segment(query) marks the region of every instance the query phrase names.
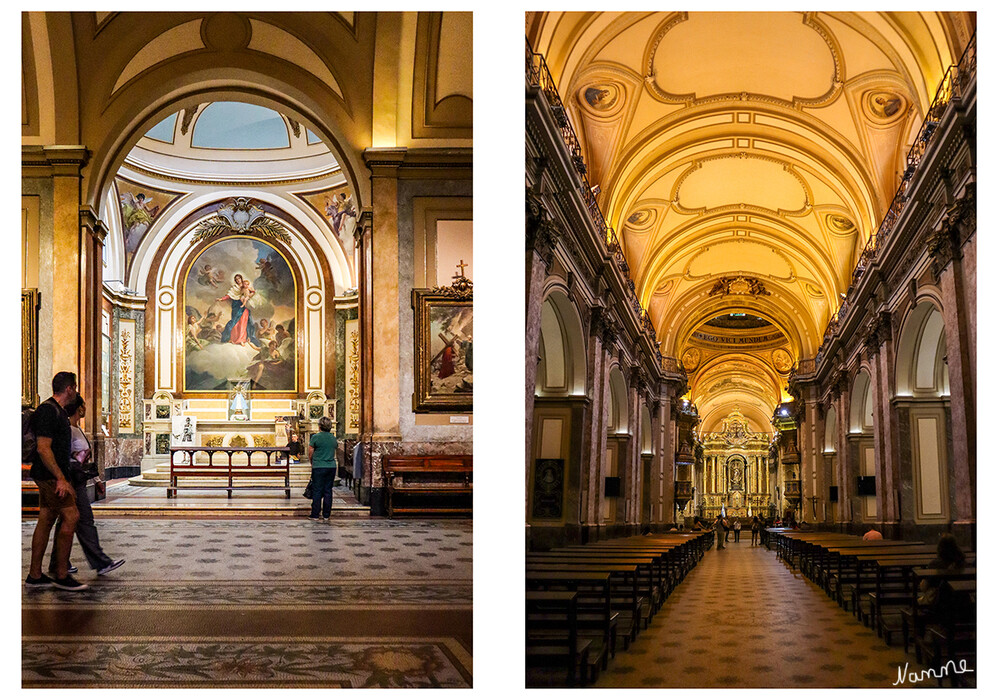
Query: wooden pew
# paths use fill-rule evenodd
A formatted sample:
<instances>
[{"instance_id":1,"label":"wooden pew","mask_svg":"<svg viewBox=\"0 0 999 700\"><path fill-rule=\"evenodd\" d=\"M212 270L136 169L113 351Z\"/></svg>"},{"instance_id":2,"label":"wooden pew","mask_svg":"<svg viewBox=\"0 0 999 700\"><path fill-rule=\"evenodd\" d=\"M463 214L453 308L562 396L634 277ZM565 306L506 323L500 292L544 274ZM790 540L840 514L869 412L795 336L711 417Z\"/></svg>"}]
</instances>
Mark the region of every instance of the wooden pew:
<instances>
[{"instance_id":1,"label":"wooden pew","mask_svg":"<svg viewBox=\"0 0 999 700\"><path fill-rule=\"evenodd\" d=\"M935 605L921 603L919 599L921 582L925 579L944 581L953 581L959 588L966 585L966 581L975 582L977 571L973 564L975 560L975 553L966 553L966 566L960 569L933 569L924 566L914 567L910 570L911 590L911 598L908 606L901 613L901 634L905 651L908 652L911 631L914 642L923 636L927 626L940 622Z\"/></svg>"},{"instance_id":2,"label":"wooden pew","mask_svg":"<svg viewBox=\"0 0 999 700\"><path fill-rule=\"evenodd\" d=\"M526 602L527 623L526 628L526 652L528 676L526 681L529 688L533 685L530 675L531 667L564 666L566 671L566 684L571 687L576 685L578 678L581 686L585 681L589 664L590 640L580 640L578 636L578 612L577 593L573 591L532 591L527 593Z\"/></svg>"},{"instance_id":3,"label":"wooden pew","mask_svg":"<svg viewBox=\"0 0 999 700\"><path fill-rule=\"evenodd\" d=\"M544 571L526 572L526 586L528 591L571 591L577 593L577 609L584 607L600 613L603 621L602 627L604 631L603 648L609 650L612 631L611 626L611 573L604 571L574 571L556 570ZM590 651L591 642L587 641L586 663L592 668L592 674L596 673L598 664L594 660ZM577 646L581 647L584 642L577 639Z\"/></svg>"},{"instance_id":4,"label":"wooden pew","mask_svg":"<svg viewBox=\"0 0 999 700\"><path fill-rule=\"evenodd\" d=\"M551 572L564 573L589 572L609 573L611 577L611 617L615 619L615 611L619 612L618 618L622 626L627 632L632 641L637 637L641 608L646 599L640 594L639 585L638 564L609 564L601 562L577 563L554 562L552 563L528 563L527 574ZM579 599L580 609L591 608L599 611L602 601L599 596L591 596L581 592ZM609 652L610 648L617 648L613 628L610 635L605 634L603 653ZM601 654L600 663L606 667L606 657ZM603 625L606 631L606 618Z\"/></svg>"},{"instance_id":5,"label":"wooden pew","mask_svg":"<svg viewBox=\"0 0 999 700\"><path fill-rule=\"evenodd\" d=\"M384 455L381 460L386 485L387 511L390 518L398 514L444 515L472 515L472 455Z\"/></svg>"},{"instance_id":6,"label":"wooden pew","mask_svg":"<svg viewBox=\"0 0 999 700\"><path fill-rule=\"evenodd\" d=\"M977 639L976 624L977 582L973 580L955 579L948 578L942 583L943 589L942 595L947 594L951 603L951 608L946 616L940 616L935 622L927 625L925 635L916 639L917 659L931 668L940 669L946 665L950 668L975 669ZM951 673L947 674L953 685L975 685L975 674ZM938 687L943 685L943 677L937 677Z\"/></svg>"}]
</instances>

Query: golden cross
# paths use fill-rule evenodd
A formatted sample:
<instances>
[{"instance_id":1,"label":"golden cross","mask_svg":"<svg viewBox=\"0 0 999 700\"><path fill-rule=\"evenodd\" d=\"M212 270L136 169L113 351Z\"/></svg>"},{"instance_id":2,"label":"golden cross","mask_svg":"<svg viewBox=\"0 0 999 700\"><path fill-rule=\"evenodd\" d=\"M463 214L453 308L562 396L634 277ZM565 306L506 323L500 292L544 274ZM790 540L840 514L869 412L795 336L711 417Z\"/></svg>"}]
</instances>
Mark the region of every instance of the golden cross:
<instances>
[{"instance_id":1,"label":"golden cross","mask_svg":"<svg viewBox=\"0 0 999 700\"><path fill-rule=\"evenodd\" d=\"M464 278L464 268L471 264L465 263L461 258L459 263L455 266L459 268L459 275L454 276L457 278L459 276Z\"/></svg>"}]
</instances>

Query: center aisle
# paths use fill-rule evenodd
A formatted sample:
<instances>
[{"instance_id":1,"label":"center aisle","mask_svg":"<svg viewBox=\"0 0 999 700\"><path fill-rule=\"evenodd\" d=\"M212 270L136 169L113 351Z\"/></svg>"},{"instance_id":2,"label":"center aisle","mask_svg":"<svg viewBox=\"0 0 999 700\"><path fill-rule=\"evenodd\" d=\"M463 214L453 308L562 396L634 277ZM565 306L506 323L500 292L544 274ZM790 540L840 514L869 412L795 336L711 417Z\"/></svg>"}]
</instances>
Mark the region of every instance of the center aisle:
<instances>
[{"instance_id":1,"label":"center aisle","mask_svg":"<svg viewBox=\"0 0 999 700\"><path fill-rule=\"evenodd\" d=\"M792 571L764 547L750 545L750 533L744 532L741 543L729 542L723 550L710 550L671 595L648 629L641 632L628 651L620 651L597 680L596 687L890 687L899 680L899 667L915 673L923 668L898 645L891 648L798 572ZM915 685L936 686L933 679Z\"/></svg>"}]
</instances>

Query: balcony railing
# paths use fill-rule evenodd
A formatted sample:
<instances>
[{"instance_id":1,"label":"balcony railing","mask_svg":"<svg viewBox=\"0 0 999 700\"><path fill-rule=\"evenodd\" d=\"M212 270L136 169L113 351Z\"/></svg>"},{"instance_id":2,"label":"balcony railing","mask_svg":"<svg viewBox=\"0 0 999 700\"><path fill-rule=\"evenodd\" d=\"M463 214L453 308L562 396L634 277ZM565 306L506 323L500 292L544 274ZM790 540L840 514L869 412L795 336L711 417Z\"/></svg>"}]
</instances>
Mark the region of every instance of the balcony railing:
<instances>
[{"instance_id":1,"label":"balcony railing","mask_svg":"<svg viewBox=\"0 0 999 700\"><path fill-rule=\"evenodd\" d=\"M906 168L894 197L879 227L868 240L860 256L852 277L853 283L840 307L827 324L819 357L849 309L851 292L868 266L875 260L893 233L908 197L907 192L914 179L922 158L934 140L938 126L943 117L950 102L962 96L972 81L977 68L976 49L976 36L973 36L958 64L952 66L947 70L930 106L916 138L906 157Z\"/></svg>"},{"instance_id":2,"label":"balcony railing","mask_svg":"<svg viewBox=\"0 0 999 700\"><path fill-rule=\"evenodd\" d=\"M525 47L526 80L529 87L540 89L544 95L568 153L581 182L579 191L591 220L602 238L607 251L628 282L625 291L630 306L637 316L640 329L649 335L653 345L657 347L655 330L635 291L635 287L630 275L630 268L614 229L608 225L600 209L586 175L587 169L582 153L582 147L569 119L568 112L558 92L556 84L542 55L533 51L528 41ZM662 355L656 350L658 360Z\"/></svg>"},{"instance_id":3,"label":"balcony railing","mask_svg":"<svg viewBox=\"0 0 999 700\"><path fill-rule=\"evenodd\" d=\"M582 148L569 119L567 110L558 92L556 84L542 55L533 51L528 41L526 45L526 76L528 85L540 89L544 94L563 141L569 153L570 158L582 182L580 191L590 216L608 247L617 244L617 238L613 230L608 226L596 201L595 196L586 176L587 169L582 153Z\"/></svg>"}]
</instances>

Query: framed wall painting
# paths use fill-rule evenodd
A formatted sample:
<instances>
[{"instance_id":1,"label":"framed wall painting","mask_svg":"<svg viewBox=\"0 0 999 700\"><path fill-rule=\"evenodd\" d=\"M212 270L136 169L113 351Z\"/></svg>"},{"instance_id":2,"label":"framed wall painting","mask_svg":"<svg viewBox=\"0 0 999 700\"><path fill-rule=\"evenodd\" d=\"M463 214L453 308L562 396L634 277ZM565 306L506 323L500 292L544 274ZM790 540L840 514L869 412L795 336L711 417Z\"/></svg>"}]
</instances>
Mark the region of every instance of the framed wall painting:
<instances>
[{"instance_id":1,"label":"framed wall painting","mask_svg":"<svg viewBox=\"0 0 999 700\"><path fill-rule=\"evenodd\" d=\"M473 404L472 317L473 304L471 282L462 276L452 286L412 290L412 304L414 311L415 368L413 405L415 412L471 412Z\"/></svg>"}]
</instances>

